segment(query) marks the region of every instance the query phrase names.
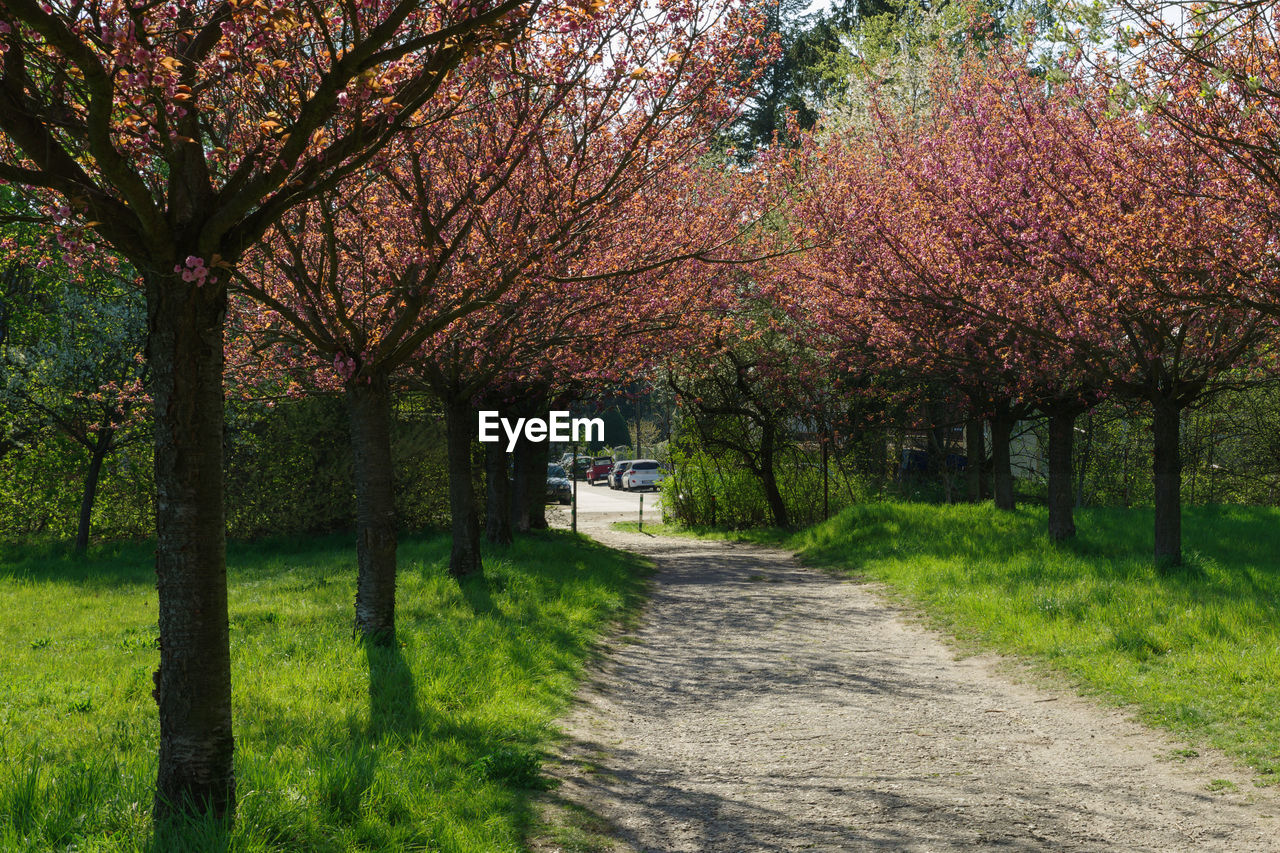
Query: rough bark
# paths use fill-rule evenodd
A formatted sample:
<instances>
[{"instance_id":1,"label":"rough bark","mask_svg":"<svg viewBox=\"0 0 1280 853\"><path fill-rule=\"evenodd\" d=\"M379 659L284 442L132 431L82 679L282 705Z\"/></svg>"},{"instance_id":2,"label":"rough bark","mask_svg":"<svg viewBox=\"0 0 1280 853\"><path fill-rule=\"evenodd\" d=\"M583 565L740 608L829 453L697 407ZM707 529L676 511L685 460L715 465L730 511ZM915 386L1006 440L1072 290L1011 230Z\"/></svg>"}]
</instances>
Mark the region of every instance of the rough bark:
<instances>
[{"instance_id":1,"label":"rough bark","mask_svg":"<svg viewBox=\"0 0 1280 853\"><path fill-rule=\"evenodd\" d=\"M990 420L992 438L991 445L993 467L994 501L996 508L1010 511L1016 509L1013 487L1010 446L1012 431L1015 421L1003 406Z\"/></svg>"},{"instance_id":2,"label":"rough bark","mask_svg":"<svg viewBox=\"0 0 1280 853\"><path fill-rule=\"evenodd\" d=\"M1154 404L1154 555L1158 565L1172 566L1181 565L1181 462L1179 444L1181 407L1169 400L1156 400Z\"/></svg>"},{"instance_id":3,"label":"rough bark","mask_svg":"<svg viewBox=\"0 0 1280 853\"><path fill-rule=\"evenodd\" d=\"M158 770L154 809L157 822L192 811L228 817L235 811L235 793L227 591L223 467L223 331L226 307L226 291L209 283L203 287L181 281L177 276L154 273L147 276L148 341L155 423L156 557L160 667L154 678L160 728Z\"/></svg>"},{"instance_id":4,"label":"rough bark","mask_svg":"<svg viewBox=\"0 0 1280 853\"><path fill-rule=\"evenodd\" d=\"M1067 407L1050 409L1049 416L1048 470L1048 531L1051 541L1061 541L1075 536L1073 482L1073 452L1075 421L1078 409Z\"/></svg>"},{"instance_id":5,"label":"rough bark","mask_svg":"<svg viewBox=\"0 0 1280 853\"><path fill-rule=\"evenodd\" d=\"M485 458L486 478L486 515L485 538L491 543L508 546L512 541L511 511L512 507L511 497L512 491L511 482L508 476L508 455L500 441L486 444Z\"/></svg>"},{"instance_id":6,"label":"rough bark","mask_svg":"<svg viewBox=\"0 0 1280 853\"><path fill-rule=\"evenodd\" d=\"M449 401L446 407L446 433L452 541L449 569L451 575L459 578L482 572L480 549L480 529L472 467L472 442L474 422L474 409L464 400Z\"/></svg>"},{"instance_id":7,"label":"rough bark","mask_svg":"<svg viewBox=\"0 0 1280 853\"><path fill-rule=\"evenodd\" d=\"M397 531L390 429L391 413L390 394L385 376L374 376L367 379L358 378L348 385L347 398L357 500L357 551L358 567L355 609L355 629L365 640L382 645L392 644L395 631L395 612Z\"/></svg>"},{"instance_id":8,"label":"rough bark","mask_svg":"<svg viewBox=\"0 0 1280 853\"><path fill-rule=\"evenodd\" d=\"M77 532L74 548L75 553L82 554L87 550L91 529L92 511L95 503L102 467L113 447L114 431L105 430L100 433L92 449L90 463L85 477L79 514Z\"/></svg>"},{"instance_id":9,"label":"rough bark","mask_svg":"<svg viewBox=\"0 0 1280 853\"><path fill-rule=\"evenodd\" d=\"M966 425L966 471L967 497L970 503L980 503L983 497L983 477L986 456L983 418L978 417L968 418Z\"/></svg>"}]
</instances>

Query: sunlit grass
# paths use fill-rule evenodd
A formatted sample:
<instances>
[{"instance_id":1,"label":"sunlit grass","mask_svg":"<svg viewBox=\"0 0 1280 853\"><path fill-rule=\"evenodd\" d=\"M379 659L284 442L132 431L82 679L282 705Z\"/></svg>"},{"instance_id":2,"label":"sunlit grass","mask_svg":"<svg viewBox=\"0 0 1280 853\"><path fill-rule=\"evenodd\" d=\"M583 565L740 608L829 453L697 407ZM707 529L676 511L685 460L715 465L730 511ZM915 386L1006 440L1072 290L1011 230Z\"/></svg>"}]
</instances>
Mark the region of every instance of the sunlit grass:
<instances>
[{"instance_id":1,"label":"sunlit grass","mask_svg":"<svg viewBox=\"0 0 1280 853\"><path fill-rule=\"evenodd\" d=\"M154 579L149 545L107 545L81 560L36 548L0 551L0 844L2 850L134 850L139 849L515 851L530 824L530 790L540 785L539 765L546 743L600 631L637 601L644 571L637 559L563 533L522 540L486 563L485 577L458 583L447 576L448 538L413 537L401 544L397 647L369 650L351 637L355 559L347 537L233 546L228 557L239 809L234 827L190 827L180 840L153 838L149 819L158 735L151 689L158 660Z\"/></svg>"}]
</instances>

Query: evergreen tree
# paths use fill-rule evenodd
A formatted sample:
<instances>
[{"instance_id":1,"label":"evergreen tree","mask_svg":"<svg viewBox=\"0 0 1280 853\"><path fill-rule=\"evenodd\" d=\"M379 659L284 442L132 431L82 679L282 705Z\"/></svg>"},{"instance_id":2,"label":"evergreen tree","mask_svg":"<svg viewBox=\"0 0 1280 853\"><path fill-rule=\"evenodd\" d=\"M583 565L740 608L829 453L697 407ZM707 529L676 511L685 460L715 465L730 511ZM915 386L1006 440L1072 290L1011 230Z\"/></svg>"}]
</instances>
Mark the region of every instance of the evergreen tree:
<instances>
[{"instance_id":1,"label":"evergreen tree","mask_svg":"<svg viewBox=\"0 0 1280 853\"><path fill-rule=\"evenodd\" d=\"M744 116L733 129L732 140L743 160L749 159L757 149L772 145L776 136L783 145L794 142L788 135L788 115L793 113L799 130L810 129L819 118L819 108L828 99L834 80L827 70L831 57L842 49L841 36L859 21L883 14L896 14L901 0L836 0L830 8L810 13L811 0L765 0L767 35L780 38L781 53L762 75L758 93Z\"/></svg>"},{"instance_id":2,"label":"evergreen tree","mask_svg":"<svg viewBox=\"0 0 1280 853\"><path fill-rule=\"evenodd\" d=\"M611 448L631 444L629 425L619 410L614 407L606 410L600 415L604 422L604 444Z\"/></svg>"}]
</instances>

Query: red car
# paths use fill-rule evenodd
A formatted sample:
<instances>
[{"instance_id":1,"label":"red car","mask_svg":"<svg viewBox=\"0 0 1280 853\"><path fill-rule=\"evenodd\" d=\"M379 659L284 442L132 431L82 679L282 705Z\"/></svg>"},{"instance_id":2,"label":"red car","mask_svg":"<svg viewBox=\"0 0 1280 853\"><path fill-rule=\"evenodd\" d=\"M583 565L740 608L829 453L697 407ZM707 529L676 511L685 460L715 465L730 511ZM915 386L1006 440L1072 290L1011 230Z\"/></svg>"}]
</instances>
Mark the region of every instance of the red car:
<instances>
[{"instance_id":1,"label":"red car","mask_svg":"<svg viewBox=\"0 0 1280 853\"><path fill-rule=\"evenodd\" d=\"M613 458L609 456L593 458L590 466L587 471L586 480L593 486L603 481L607 481L608 475L614 464Z\"/></svg>"}]
</instances>

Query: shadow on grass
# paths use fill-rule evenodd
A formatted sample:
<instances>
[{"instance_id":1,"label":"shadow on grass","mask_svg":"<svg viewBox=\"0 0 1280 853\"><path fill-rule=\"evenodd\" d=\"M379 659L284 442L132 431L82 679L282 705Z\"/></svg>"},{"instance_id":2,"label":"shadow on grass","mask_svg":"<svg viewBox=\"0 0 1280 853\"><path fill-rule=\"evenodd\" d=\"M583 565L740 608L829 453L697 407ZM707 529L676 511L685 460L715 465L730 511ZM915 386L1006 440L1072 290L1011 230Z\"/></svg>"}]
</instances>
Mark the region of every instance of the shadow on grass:
<instances>
[{"instance_id":1,"label":"shadow on grass","mask_svg":"<svg viewBox=\"0 0 1280 853\"><path fill-rule=\"evenodd\" d=\"M178 816L156 822L145 850L149 853L226 853L230 850L233 831L231 820L192 808L185 816Z\"/></svg>"},{"instance_id":2,"label":"shadow on grass","mask_svg":"<svg viewBox=\"0 0 1280 853\"><path fill-rule=\"evenodd\" d=\"M396 827L396 849L435 849L440 840L430 820L410 820L421 791L399 789L392 780L403 778L407 768L429 756L438 765L425 776L410 776L420 785L464 797L474 795L492 803L497 797L516 826L527 826L533 819L532 794L543 787L541 747L515 722L476 719L449 701L425 701L415 679L415 663L406 657L399 642L388 645L363 644L368 671L368 725L352 726L335 740L323 736L313 741L310 768L312 798L322 810L324 824L360 838L372 822ZM480 793L488 785L490 793Z\"/></svg>"},{"instance_id":3,"label":"shadow on grass","mask_svg":"<svg viewBox=\"0 0 1280 853\"><path fill-rule=\"evenodd\" d=\"M413 672L394 636L389 643L362 642L368 670L369 718L367 728L352 730L350 740L337 745L336 753L317 744L313 767L315 774L315 790L318 800L335 823L351 826L359 823L364 804L377 779L380 759L386 745L398 750L409 748L418 743L429 728L421 709Z\"/></svg>"},{"instance_id":4,"label":"shadow on grass","mask_svg":"<svg viewBox=\"0 0 1280 853\"><path fill-rule=\"evenodd\" d=\"M155 586L155 541L147 540L109 542L92 545L84 555L73 554L68 544L55 542L19 543L0 543L0 578L10 577L24 580L66 582L98 587L133 585ZM230 541L227 548L227 568L230 582L303 575L303 586L325 579L348 576L355 566L355 539L350 531L307 537L267 537L250 541ZM436 560L447 547L448 538L437 533L401 534L399 545L402 559Z\"/></svg>"},{"instance_id":5,"label":"shadow on grass","mask_svg":"<svg viewBox=\"0 0 1280 853\"><path fill-rule=\"evenodd\" d=\"M403 742L411 741L424 725L412 671L399 646L394 642L390 645L382 645L366 642L364 646L369 673L370 735L375 740L391 735Z\"/></svg>"},{"instance_id":6,"label":"shadow on grass","mask_svg":"<svg viewBox=\"0 0 1280 853\"><path fill-rule=\"evenodd\" d=\"M459 580L458 585L463 597L473 614L478 616L497 613L498 609L493 599L493 592L502 592L504 585L500 576L491 578L482 573L477 573Z\"/></svg>"},{"instance_id":7,"label":"shadow on grass","mask_svg":"<svg viewBox=\"0 0 1280 853\"><path fill-rule=\"evenodd\" d=\"M989 506L938 506L923 504L875 503L851 507L829 521L811 528L791 538L788 544L802 551L807 560L843 565L856 571L868 560L887 555L902 556L1006 558L1026 550L1040 534L1036 516L1026 510L1000 512Z\"/></svg>"},{"instance_id":8,"label":"shadow on grass","mask_svg":"<svg viewBox=\"0 0 1280 853\"><path fill-rule=\"evenodd\" d=\"M92 546L85 555L74 554L67 545L58 543L0 544L0 578L8 577L30 581L52 581L73 583L96 587L114 587L124 585L154 585L154 542L118 542Z\"/></svg>"},{"instance_id":9,"label":"shadow on grass","mask_svg":"<svg viewBox=\"0 0 1280 853\"><path fill-rule=\"evenodd\" d=\"M443 839L464 839L458 849L495 849L532 821L531 796L546 783L540 773L552 716L571 699L573 685L611 620L633 615L643 594L647 561L562 532L548 531L486 554L485 574L459 584L447 575L448 536L405 536L401 541L400 642L387 647L349 645L350 589L355 573L354 544L345 536L232 544L228 555L234 659L244 668L238 681L240 807L233 826L198 820L155 829L135 810L121 830L118 804L147 800L154 770L126 777L132 787L125 794L120 771L96 773L94 786L73 797L71 770L62 756L40 760L22 740L17 753L56 774L57 784L8 778L0 767L0 849L8 801L30 788L29 849L64 849L70 836L116 849L127 834L127 848L154 851L252 849L439 849ZM98 547L84 560L72 561L48 548L5 549L0 575L13 574L56 589L70 601L87 601L104 585L153 587L153 543ZM66 725L67 739L77 756L101 748L90 735ZM120 643L119 625L78 629ZM66 807L47 805L55 787ZM103 672L77 674L88 685ZM153 636L144 624L137 636L148 642Z\"/></svg>"}]
</instances>

